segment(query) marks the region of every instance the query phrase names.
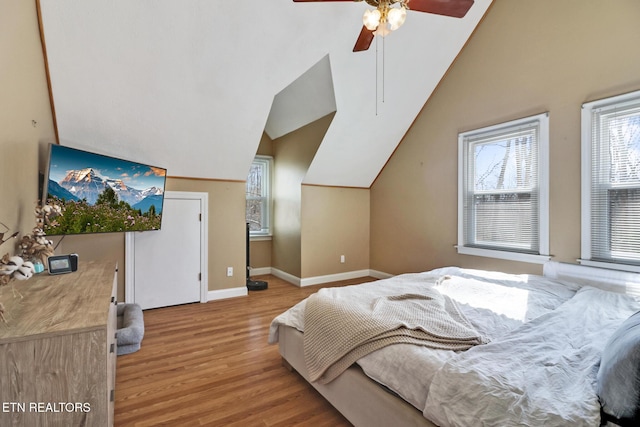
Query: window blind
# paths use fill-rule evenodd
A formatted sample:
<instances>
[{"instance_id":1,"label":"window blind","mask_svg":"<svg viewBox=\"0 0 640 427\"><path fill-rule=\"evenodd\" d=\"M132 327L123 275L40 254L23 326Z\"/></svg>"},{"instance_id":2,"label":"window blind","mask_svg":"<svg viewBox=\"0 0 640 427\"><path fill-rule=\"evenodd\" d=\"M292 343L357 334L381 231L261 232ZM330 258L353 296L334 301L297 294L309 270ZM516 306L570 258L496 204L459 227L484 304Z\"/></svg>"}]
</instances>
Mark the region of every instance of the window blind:
<instances>
[{"instance_id":1,"label":"window blind","mask_svg":"<svg viewBox=\"0 0 640 427\"><path fill-rule=\"evenodd\" d=\"M464 246L538 254L540 250L539 186L538 165L539 120L532 121L487 132L464 136L463 145L465 149L464 158Z\"/></svg>"},{"instance_id":2,"label":"window blind","mask_svg":"<svg viewBox=\"0 0 640 427\"><path fill-rule=\"evenodd\" d=\"M594 109L591 118L591 244L591 259L597 261L640 264L640 98L626 102Z\"/></svg>"},{"instance_id":3,"label":"window blind","mask_svg":"<svg viewBox=\"0 0 640 427\"><path fill-rule=\"evenodd\" d=\"M269 167L270 163L269 159L262 157L256 157L251 165L247 179L246 186L246 220L249 225L250 232L253 234L268 234L270 230L269 215L270 208L269 204L270 194L270 187L269 182L270 174Z\"/></svg>"}]
</instances>

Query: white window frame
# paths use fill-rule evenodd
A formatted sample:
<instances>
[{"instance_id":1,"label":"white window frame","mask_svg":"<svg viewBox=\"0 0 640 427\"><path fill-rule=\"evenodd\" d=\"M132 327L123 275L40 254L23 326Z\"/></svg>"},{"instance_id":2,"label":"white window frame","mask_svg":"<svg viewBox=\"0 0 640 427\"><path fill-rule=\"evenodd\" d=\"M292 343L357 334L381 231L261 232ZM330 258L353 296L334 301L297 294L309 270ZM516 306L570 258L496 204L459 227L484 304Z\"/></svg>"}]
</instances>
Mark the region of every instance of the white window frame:
<instances>
[{"instance_id":1,"label":"white window frame","mask_svg":"<svg viewBox=\"0 0 640 427\"><path fill-rule=\"evenodd\" d=\"M522 262L542 264L550 259L549 250L549 113L544 113L491 126L466 132L460 133L458 137L458 243L455 248L459 254L488 257ZM465 246L464 226L465 222L465 212L464 205L466 176L465 165L465 145L468 138L479 134L517 127L537 120L539 132L538 139L538 207L539 245L538 254L534 254L505 250L498 250L468 246Z\"/></svg>"},{"instance_id":2,"label":"white window frame","mask_svg":"<svg viewBox=\"0 0 640 427\"><path fill-rule=\"evenodd\" d=\"M263 193L261 197L255 198L261 200L263 205L261 211L263 214L263 224L267 223L267 228L263 228L262 230L250 230L249 234L252 240L269 239L272 235L272 216L271 212L272 206L272 197L271 193L272 181L273 157L262 155L256 155L251 165L258 163L262 165L265 171L265 175L263 179L266 184ZM249 199L247 195L245 200Z\"/></svg>"},{"instance_id":3,"label":"white window frame","mask_svg":"<svg viewBox=\"0 0 640 427\"><path fill-rule=\"evenodd\" d=\"M581 114L581 256L578 260L580 264L623 271L640 272L640 266L609 261L592 260L591 243L592 221L591 202L592 196L591 191L592 169L592 145L593 141L592 126L593 110L604 109L612 109L640 101L640 91L636 91L625 94L590 102L583 104Z\"/></svg>"}]
</instances>

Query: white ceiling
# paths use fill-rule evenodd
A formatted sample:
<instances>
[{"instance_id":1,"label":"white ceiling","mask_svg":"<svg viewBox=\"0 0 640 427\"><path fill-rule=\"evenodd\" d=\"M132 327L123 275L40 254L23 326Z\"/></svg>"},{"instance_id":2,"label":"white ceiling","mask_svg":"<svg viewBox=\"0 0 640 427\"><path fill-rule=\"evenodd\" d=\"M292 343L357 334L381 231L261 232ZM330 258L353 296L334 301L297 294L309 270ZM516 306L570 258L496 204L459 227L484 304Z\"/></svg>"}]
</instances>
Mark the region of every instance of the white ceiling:
<instances>
[{"instance_id":1,"label":"white ceiling","mask_svg":"<svg viewBox=\"0 0 640 427\"><path fill-rule=\"evenodd\" d=\"M331 113L336 111L336 103L329 58L328 54L301 76L275 96L265 127L265 132L273 140L282 136Z\"/></svg>"},{"instance_id":2,"label":"white ceiling","mask_svg":"<svg viewBox=\"0 0 640 427\"><path fill-rule=\"evenodd\" d=\"M168 175L244 181L263 131L276 138L335 110L336 114L307 173L304 183L327 185L369 187L488 8L492 0L477 0L465 18L459 19L409 11L405 25L383 40L375 40L367 52L352 53L366 3L344 2L297 3L290 0L236 0L227 2L207 0L40 0L59 136L62 144L168 168Z\"/></svg>"}]
</instances>

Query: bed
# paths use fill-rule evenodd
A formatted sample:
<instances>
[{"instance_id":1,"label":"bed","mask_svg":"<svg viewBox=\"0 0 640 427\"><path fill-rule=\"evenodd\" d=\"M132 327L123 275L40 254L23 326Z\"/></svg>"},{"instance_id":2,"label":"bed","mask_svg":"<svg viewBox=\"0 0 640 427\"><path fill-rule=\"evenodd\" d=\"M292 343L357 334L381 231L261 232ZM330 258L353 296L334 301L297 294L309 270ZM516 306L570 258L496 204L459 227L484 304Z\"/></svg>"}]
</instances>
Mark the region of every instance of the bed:
<instances>
[{"instance_id":1,"label":"bed","mask_svg":"<svg viewBox=\"0 0 640 427\"><path fill-rule=\"evenodd\" d=\"M545 263L543 276L513 274L448 267L421 273L405 274L374 282L338 288L324 288L278 316L271 323L268 342L278 344L284 365L298 372L355 426L383 426L556 425L589 426L609 424L631 425L638 420L640 345L640 305L640 275L636 274L554 262ZM425 320L425 311L437 320ZM362 321L381 317L388 320Z\"/></svg>"}]
</instances>

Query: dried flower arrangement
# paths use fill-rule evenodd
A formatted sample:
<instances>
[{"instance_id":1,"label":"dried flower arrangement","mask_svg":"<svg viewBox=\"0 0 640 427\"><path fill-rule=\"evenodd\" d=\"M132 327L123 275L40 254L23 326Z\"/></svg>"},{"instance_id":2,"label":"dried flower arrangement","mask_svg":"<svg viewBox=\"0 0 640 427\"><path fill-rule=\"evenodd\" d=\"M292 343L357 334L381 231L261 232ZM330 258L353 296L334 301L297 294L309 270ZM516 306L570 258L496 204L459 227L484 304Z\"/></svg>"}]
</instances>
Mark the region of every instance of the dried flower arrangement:
<instances>
[{"instance_id":1,"label":"dried flower arrangement","mask_svg":"<svg viewBox=\"0 0 640 427\"><path fill-rule=\"evenodd\" d=\"M45 224L53 225L57 225L55 218L62 213L61 207L56 204L47 204L43 206L38 205L35 209L36 226L32 229L32 234L23 236L18 246L21 250L21 254L24 259L41 261L45 266L48 257L54 254L54 249L53 242L47 239L44 230Z\"/></svg>"},{"instance_id":2,"label":"dried flower arrangement","mask_svg":"<svg viewBox=\"0 0 640 427\"><path fill-rule=\"evenodd\" d=\"M9 254L5 254L0 261L0 285L7 285L12 279L21 280L26 280L31 277L36 270L32 262L30 261L25 261L18 256L9 256Z\"/></svg>"},{"instance_id":3,"label":"dried flower arrangement","mask_svg":"<svg viewBox=\"0 0 640 427\"><path fill-rule=\"evenodd\" d=\"M29 261L24 261L20 256L9 256L9 254L5 254L0 260L0 285L5 285L9 283L11 279L22 280L28 280L35 272L35 268L33 263Z\"/></svg>"},{"instance_id":4,"label":"dried flower arrangement","mask_svg":"<svg viewBox=\"0 0 640 427\"><path fill-rule=\"evenodd\" d=\"M5 254L0 260L0 286L9 284L13 278L20 281L29 279L36 272L34 262L39 262L46 263L48 257L54 254L54 249L53 242L47 239L44 230L44 224L55 224L55 217L61 214L62 210L59 205L53 204L49 204L42 206L37 205L35 211L36 225L32 230L32 234L23 236L18 246L21 251L21 256ZM4 306L0 302L0 321L6 322ZM16 292L14 288L14 296Z\"/></svg>"},{"instance_id":5,"label":"dried flower arrangement","mask_svg":"<svg viewBox=\"0 0 640 427\"><path fill-rule=\"evenodd\" d=\"M5 254L0 260L0 285L7 285L12 279L21 280L28 280L35 272L35 267L33 263L29 261L24 261L20 256L9 256L9 254ZM0 321L7 323L5 312L6 311L4 306L0 301ZM17 295L22 298L21 294L13 288L14 297Z\"/></svg>"}]
</instances>

